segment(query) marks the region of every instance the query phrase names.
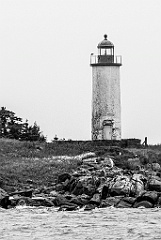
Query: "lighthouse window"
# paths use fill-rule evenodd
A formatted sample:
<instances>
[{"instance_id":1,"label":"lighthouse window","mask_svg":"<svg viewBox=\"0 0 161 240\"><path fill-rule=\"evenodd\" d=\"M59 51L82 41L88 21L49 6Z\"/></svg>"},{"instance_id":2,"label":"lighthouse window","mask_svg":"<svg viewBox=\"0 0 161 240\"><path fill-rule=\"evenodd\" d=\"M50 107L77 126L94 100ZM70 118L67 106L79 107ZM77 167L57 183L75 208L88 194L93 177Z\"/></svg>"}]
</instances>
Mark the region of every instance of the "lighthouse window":
<instances>
[{"instance_id":1,"label":"lighthouse window","mask_svg":"<svg viewBox=\"0 0 161 240\"><path fill-rule=\"evenodd\" d=\"M101 55L112 55L112 49L101 49Z\"/></svg>"}]
</instances>

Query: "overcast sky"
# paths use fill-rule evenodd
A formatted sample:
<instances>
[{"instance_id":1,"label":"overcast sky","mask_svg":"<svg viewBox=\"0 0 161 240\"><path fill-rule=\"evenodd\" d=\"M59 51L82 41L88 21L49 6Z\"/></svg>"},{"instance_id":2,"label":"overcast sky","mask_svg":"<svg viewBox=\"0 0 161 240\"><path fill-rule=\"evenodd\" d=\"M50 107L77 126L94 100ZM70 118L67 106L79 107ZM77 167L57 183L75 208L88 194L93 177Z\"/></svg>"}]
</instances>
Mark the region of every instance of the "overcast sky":
<instances>
[{"instance_id":1,"label":"overcast sky","mask_svg":"<svg viewBox=\"0 0 161 240\"><path fill-rule=\"evenodd\" d=\"M30 124L37 122L44 134L50 140L54 138L55 134L60 138L82 140L91 139L91 114L92 78L90 63L90 54L93 52L97 53L97 44L103 40L103 34L107 34L110 41L114 43L116 55L122 55L123 63L121 69L122 133L122 138L138 138L143 140L146 135L150 143L161 143L161 17L161 0L52 0L0 0L0 107L4 106L8 109L15 112L18 117L22 117L24 121L28 119Z\"/></svg>"}]
</instances>

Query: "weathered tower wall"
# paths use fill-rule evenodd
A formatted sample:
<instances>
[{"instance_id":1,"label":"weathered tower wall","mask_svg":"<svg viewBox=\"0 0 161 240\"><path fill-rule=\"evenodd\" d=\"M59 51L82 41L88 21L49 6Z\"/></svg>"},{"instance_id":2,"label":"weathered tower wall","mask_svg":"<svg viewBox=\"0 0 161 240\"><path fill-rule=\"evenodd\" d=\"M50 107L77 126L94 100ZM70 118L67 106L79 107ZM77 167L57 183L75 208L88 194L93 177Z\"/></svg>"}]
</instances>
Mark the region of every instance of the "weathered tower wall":
<instances>
[{"instance_id":1,"label":"weathered tower wall","mask_svg":"<svg viewBox=\"0 0 161 240\"><path fill-rule=\"evenodd\" d=\"M92 102L92 140L99 140L106 139L110 140L114 139L117 140L121 140L121 111L120 88L120 65L107 66L101 66L96 64L92 66L93 91Z\"/></svg>"}]
</instances>

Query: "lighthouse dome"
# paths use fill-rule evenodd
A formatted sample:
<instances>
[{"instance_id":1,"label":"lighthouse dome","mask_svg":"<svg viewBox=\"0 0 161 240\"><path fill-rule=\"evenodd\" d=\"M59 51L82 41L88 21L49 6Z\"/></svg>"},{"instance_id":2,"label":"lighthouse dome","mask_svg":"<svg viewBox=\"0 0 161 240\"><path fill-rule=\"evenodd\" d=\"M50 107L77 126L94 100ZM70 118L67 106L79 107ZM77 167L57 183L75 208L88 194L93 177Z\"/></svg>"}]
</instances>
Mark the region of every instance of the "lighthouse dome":
<instances>
[{"instance_id":1,"label":"lighthouse dome","mask_svg":"<svg viewBox=\"0 0 161 240\"><path fill-rule=\"evenodd\" d=\"M107 48L114 47L113 43L111 42L107 39L107 35L105 33L104 38L104 40L99 43L97 47L100 48Z\"/></svg>"}]
</instances>

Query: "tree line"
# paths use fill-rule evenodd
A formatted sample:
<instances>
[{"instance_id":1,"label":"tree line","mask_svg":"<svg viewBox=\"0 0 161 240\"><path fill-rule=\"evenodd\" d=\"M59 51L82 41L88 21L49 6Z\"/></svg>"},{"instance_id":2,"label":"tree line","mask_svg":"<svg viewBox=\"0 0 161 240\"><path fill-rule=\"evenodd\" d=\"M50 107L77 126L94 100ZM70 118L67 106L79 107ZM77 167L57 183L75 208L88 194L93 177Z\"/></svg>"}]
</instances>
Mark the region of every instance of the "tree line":
<instances>
[{"instance_id":1,"label":"tree line","mask_svg":"<svg viewBox=\"0 0 161 240\"><path fill-rule=\"evenodd\" d=\"M46 139L42 133L39 127L35 121L33 125L29 125L28 121L27 119L24 123L22 119L23 118L17 117L15 113L11 111L6 109L6 107L1 107L0 112L0 138L5 138L21 140L28 141L46 141Z\"/></svg>"}]
</instances>

